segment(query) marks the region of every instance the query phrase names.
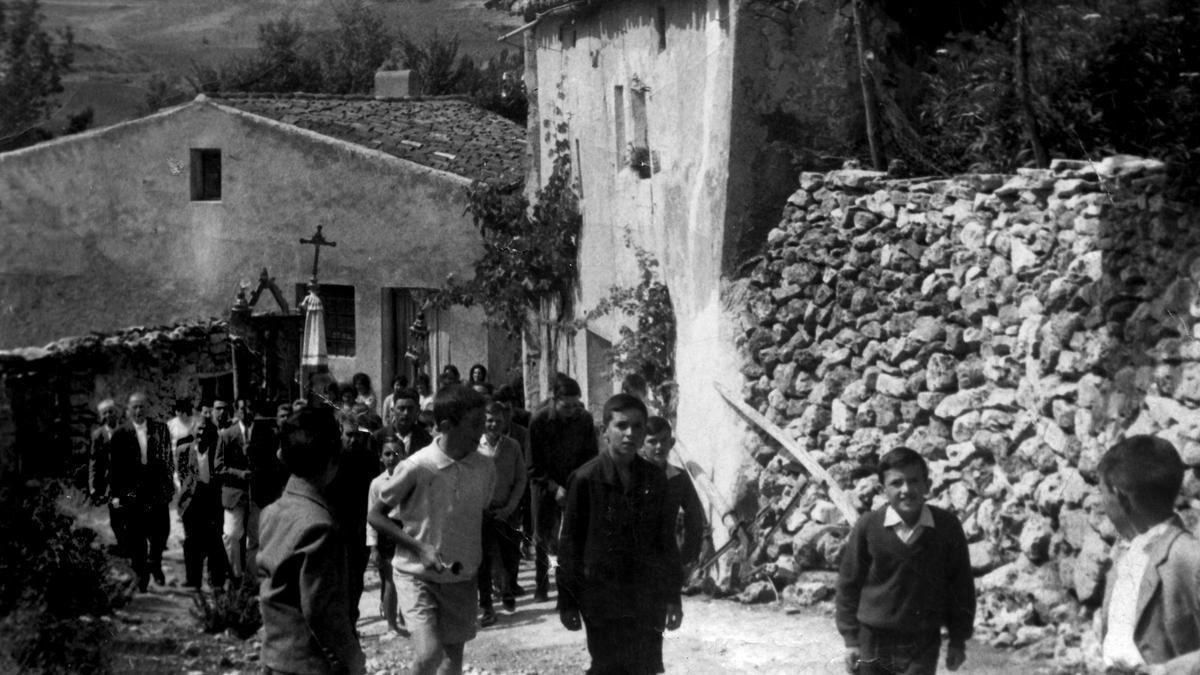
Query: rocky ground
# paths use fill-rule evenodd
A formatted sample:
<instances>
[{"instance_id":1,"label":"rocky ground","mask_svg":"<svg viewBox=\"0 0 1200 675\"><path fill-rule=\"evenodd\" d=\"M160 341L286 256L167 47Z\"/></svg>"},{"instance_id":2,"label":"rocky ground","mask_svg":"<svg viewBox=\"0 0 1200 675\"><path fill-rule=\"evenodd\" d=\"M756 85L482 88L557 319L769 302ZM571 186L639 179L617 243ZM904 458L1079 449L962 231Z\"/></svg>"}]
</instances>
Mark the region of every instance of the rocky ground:
<instances>
[{"instance_id":1,"label":"rocky ground","mask_svg":"<svg viewBox=\"0 0 1200 675\"><path fill-rule=\"evenodd\" d=\"M827 602L800 611L787 609L780 603L752 605L697 596L685 598L683 628L668 635L664 645L668 673L840 673L841 643L833 626L831 605ZM179 587L183 574L177 517L167 556L167 587L151 586L151 592L138 595L112 618L114 670L119 674L237 674L258 672L256 638L243 641L226 634L203 634L193 614L193 598ZM469 673L579 673L588 665L583 633L568 633L558 622L552 603L533 603L529 594L519 599L515 613L501 613L499 624L484 630L467 646L466 659ZM402 673L412 658L407 638L384 639L385 626L378 612L378 578L370 571L361 607L359 627L370 673ZM1053 663L1039 659L1037 653L1003 651L971 643L963 673L1058 672ZM521 583L532 588L532 563L524 562Z\"/></svg>"}]
</instances>

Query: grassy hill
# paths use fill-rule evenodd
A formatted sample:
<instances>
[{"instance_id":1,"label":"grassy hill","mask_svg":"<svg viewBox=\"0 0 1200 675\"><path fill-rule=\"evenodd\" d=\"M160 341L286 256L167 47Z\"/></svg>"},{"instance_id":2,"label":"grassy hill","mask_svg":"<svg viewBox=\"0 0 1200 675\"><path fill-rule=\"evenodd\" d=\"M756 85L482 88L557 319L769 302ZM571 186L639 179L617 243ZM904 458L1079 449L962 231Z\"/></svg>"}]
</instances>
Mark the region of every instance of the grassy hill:
<instances>
[{"instance_id":1,"label":"grassy hill","mask_svg":"<svg viewBox=\"0 0 1200 675\"><path fill-rule=\"evenodd\" d=\"M177 78L190 72L193 63L216 64L232 56L254 51L259 24L288 15L315 32L330 28L333 23L332 0L43 0L42 7L50 26L70 26L77 38L75 69L65 80L57 120L91 105L95 112L94 126L104 126L142 114L147 82L156 72ZM459 34L463 52L484 60L507 48L495 38L522 23L519 17L483 8L481 0L402 0L375 3L393 30L418 38L436 30L445 35Z\"/></svg>"}]
</instances>

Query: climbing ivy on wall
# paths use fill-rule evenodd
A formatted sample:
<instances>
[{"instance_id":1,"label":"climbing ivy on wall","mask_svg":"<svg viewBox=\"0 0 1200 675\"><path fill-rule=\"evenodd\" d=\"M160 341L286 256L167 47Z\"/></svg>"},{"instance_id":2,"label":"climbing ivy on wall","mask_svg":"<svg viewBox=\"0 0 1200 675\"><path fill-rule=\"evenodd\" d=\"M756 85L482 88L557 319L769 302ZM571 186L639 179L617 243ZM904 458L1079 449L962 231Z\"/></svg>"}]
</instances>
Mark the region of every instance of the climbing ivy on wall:
<instances>
[{"instance_id":1,"label":"climbing ivy on wall","mask_svg":"<svg viewBox=\"0 0 1200 675\"><path fill-rule=\"evenodd\" d=\"M520 190L504 190L478 181L469 188L467 209L483 240L484 251L474 264L474 277L466 282L450 276L445 287L431 297L432 303L439 306L458 305L483 307L490 323L503 328L510 337L519 337L534 327L537 321L561 322L569 310L578 275L577 257L582 218L574 185L565 125L561 125L553 153L553 169L546 183L530 201ZM556 316L545 316L547 304L557 306Z\"/></svg>"},{"instance_id":2,"label":"climbing ivy on wall","mask_svg":"<svg viewBox=\"0 0 1200 675\"><path fill-rule=\"evenodd\" d=\"M619 330L620 338L609 351L609 361L620 378L632 373L641 374L654 390L674 379L676 332L675 313L668 288L658 274L659 262L650 252L632 243L631 233L627 230L625 236L625 245L633 250L639 270L639 282L631 287L611 286L609 294L586 316L587 320L593 320L616 310L631 320Z\"/></svg>"}]
</instances>

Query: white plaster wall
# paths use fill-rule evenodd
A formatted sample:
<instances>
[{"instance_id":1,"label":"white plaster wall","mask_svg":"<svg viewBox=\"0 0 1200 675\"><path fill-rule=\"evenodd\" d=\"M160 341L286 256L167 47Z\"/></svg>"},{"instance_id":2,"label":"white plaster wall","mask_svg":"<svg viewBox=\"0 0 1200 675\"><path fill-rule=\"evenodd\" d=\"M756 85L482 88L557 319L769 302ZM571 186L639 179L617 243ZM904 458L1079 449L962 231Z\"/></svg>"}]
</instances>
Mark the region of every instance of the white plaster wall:
<instances>
[{"instance_id":1,"label":"white plaster wall","mask_svg":"<svg viewBox=\"0 0 1200 675\"><path fill-rule=\"evenodd\" d=\"M734 19L718 22L718 2L666 1L667 47L660 52L653 4L626 1L606 2L597 13L576 19L547 17L535 30L539 114L543 125L541 176L548 177L555 124L566 121L571 151L581 178L584 225L581 249L581 308L584 312L605 296L612 285L631 286L638 282L633 253L622 243L629 228L633 242L655 253L670 289L677 316L677 377L681 393L677 427L683 451L717 486L725 504L745 459L736 430L740 422L714 392L713 380L740 387L732 344L720 338L720 287L729 165ZM616 146L613 86L624 85L627 108L636 79L647 87L648 144L658 155L660 172L644 180L625 166ZM616 322L611 318L595 322L590 328L603 338L617 341ZM632 138L633 123L626 110L626 138ZM582 385L589 390L587 379L601 373L579 373ZM575 339L576 350L586 350L587 339ZM588 364L588 354L579 354L572 363ZM718 544L725 529L714 522ZM722 509L714 505L714 519L720 519Z\"/></svg>"},{"instance_id":2,"label":"white plaster wall","mask_svg":"<svg viewBox=\"0 0 1200 675\"><path fill-rule=\"evenodd\" d=\"M298 244L320 225L338 247L321 250L321 282L355 286L357 346L354 358L332 358L331 370L342 380L361 369L381 387L381 287L440 287L449 272L468 277L481 243L462 207L467 179L206 102L194 103L139 120L0 155L0 348L40 345L63 336L227 314L240 279L256 280L265 266L292 302L294 284L305 282L311 272L312 247ZM223 192L221 202L190 202L189 149L221 148ZM480 310L453 309L454 322L464 331L454 346L458 362L489 361Z\"/></svg>"}]
</instances>

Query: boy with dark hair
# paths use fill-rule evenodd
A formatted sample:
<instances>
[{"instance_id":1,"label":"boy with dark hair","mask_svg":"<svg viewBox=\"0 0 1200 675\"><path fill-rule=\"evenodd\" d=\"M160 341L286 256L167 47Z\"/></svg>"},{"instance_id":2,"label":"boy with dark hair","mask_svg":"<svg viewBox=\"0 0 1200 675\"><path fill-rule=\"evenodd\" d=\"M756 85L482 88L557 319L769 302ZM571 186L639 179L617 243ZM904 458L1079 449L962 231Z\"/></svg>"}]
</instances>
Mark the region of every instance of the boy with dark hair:
<instances>
[{"instance_id":1,"label":"boy with dark hair","mask_svg":"<svg viewBox=\"0 0 1200 675\"><path fill-rule=\"evenodd\" d=\"M1186 470L1174 445L1163 439L1141 434L1121 440L1104 455L1097 468L1104 510L1123 539L1129 542L1108 574L1101 626L1102 654L1106 665L1122 672L1159 673L1200 673L1200 543L1185 527L1173 510Z\"/></svg>"},{"instance_id":2,"label":"boy with dark hair","mask_svg":"<svg viewBox=\"0 0 1200 675\"><path fill-rule=\"evenodd\" d=\"M581 400L581 389L576 381L562 374L555 381L552 400L535 412L529 426L530 452L529 476L531 487L532 522L535 534L535 602L548 601L549 573L549 548L558 533L562 505L565 499L567 480L571 472L598 455L597 437L592 417Z\"/></svg>"},{"instance_id":3,"label":"boy with dark hair","mask_svg":"<svg viewBox=\"0 0 1200 675\"><path fill-rule=\"evenodd\" d=\"M374 549L377 570L380 577L380 597L381 611L387 624L389 632L386 637L390 638L403 633L403 616L398 614L396 590L392 572L392 561L395 551L395 542L385 536L380 536L374 526L368 526L366 544ZM389 441L382 446L381 457L383 471L370 483L367 501L367 513L371 510L379 500L382 487L391 476L402 457L403 449L399 442Z\"/></svg>"},{"instance_id":4,"label":"boy with dark hair","mask_svg":"<svg viewBox=\"0 0 1200 675\"><path fill-rule=\"evenodd\" d=\"M937 668L943 625L949 630L946 669L956 671L965 660L965 641L972 635L975 606L975 592L966 539L958 519L948 511L924 503L930 484L926 461L912 449L901 447L886 453L879 461L878 474L889 504L861 516L846 542L837 585L836 622L847 648L845 659L847 671L861 675L903 673L909 675L934 674Z\"/></svg>"},{"instance_id":5,"label":"boy with dark hair","mask_svg":"<svg viewBox=\"0 0 1200 675\"><path fill-rule=\"evenodd\" d=\"M354 675L365 672L365 660L354 626L349 603L349 584L345 542L324 494L336 474L341 446L339 428L330 409L305 408L291 416L281 432L280 459L291 475L281 497L262 511L260 549L256 562L261 583L260 603L264 626L261 659L265 673L345 673Z\"/></svg>"},{"instance_id":6,"label":"boy with dark hair","mask_svg":"<svg viewBox=\"0 0 1200 675\"><path fill-rule=\"evenodd\" d=\"M481 535L484 511L493 496L496 477L492 462L476 451L485 421L484 399L468 387L458 384L440 389L435 398L433 412L440 435L431 444L402 461L388 481L382 486L379 500L370 510L368 519L381 536L396 540L393 573L399 604L414 642L415 662L412 671L419 675L436 673L444 660L443 673L461 673L465 643L475 636L477 596L475 578L481 557ZM389 516L397 517L404 525L398 525Z\"/></svg>"},{"instance_id":7,"label":"boy with dark hair","mask_svg":"<svg viewBox=\"0 0 1200 675\"><path fill-rule=\"evenodd\" d=\"M664 417L652 416L647 421L645 442L640 451L642 457L664 470L667 479L669 509L677 521L682 517L682 536L678 536L681 561L685 566L694 564L699 556L704 536L705 523L702 505L691 479L686 471L668 462L669 454L675 443L670 423Z\"/></svg>"},{"instance_id":8,"label":"boy with dark hair","mask_svg":"<svg viewBox=\"0 0 1200 675\"><path fill-rule=\"evenodd\" d=\"M505 609L511 612L515 609L515 588L520 558L519 514L518 509L527 481L526 468L521 448L515 440L503 432L509 427L508 404L492 401L485 408L485 428L478 447L480 453L491 460L496 470L495 491L484 515L482 534L482 559L478 576L479 604L482 611L480 623L484 627L495 624L497 620L493 603L493 564L495 560L494 549L502 565L501 599Z\"/></svg>"},{"instance_id":9,"label":"boy with dark hair","mask_svg":"<svg viewBox=\"0 0 1200 675\"><path fill-rule=\"evenodd\" d=\"M604 408L603 452L574 471L569 479L560 545L558 610L564 627L573 631L586 628L588 648L592 661L589 673L662 673L662 630L676 630L682 622L680 591L682 581L680 560L674 537L674 514L669 510L666 477L662 471L638 455L645 436L646 407L638 398L622 393L609 399Z\"/></svg>"}]
</instances>

